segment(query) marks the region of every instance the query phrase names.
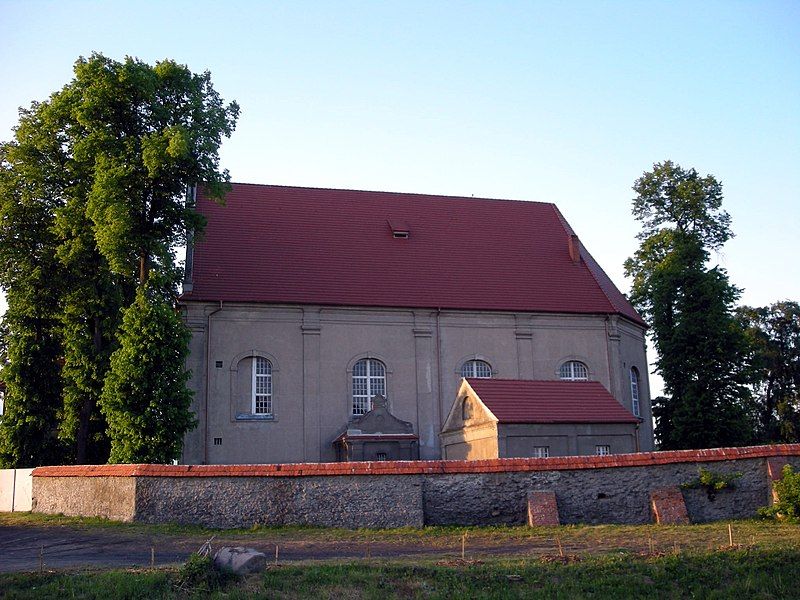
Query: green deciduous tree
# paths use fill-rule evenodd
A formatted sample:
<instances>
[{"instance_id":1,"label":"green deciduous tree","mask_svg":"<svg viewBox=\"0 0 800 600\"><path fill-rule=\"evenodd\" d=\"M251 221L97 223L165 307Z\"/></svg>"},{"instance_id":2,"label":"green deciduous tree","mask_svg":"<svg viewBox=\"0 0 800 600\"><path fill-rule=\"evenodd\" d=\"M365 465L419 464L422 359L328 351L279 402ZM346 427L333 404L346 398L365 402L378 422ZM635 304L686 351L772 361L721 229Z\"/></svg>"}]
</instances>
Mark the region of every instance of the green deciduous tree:
<instances>
[{"instance_id":1,"label":"green deciduous tree","mask_svg":"<svg viewBox=\"0 0 800 600\"><path fill-rule=\"evenodd\" d=\"M6 355L0 376L6 385L4 414L0 421L0 465L25 467L41 464L60 464L63 460L62 448L57 436L58 420L62 390L60 375L60 359L62 352L59 326L58 303L63 284L54 251L55 241L52 231L53 209L58 202L40 176L38 163L26 155L32 149L10 144L0 148L0 284L6 291L8 307L4 316L2 330Z\"/></svg>"},{"instance_id":2,"label":"green deciduous tree","mask_svg":"<svg viewBox=\"0 0 800 600\"><path fill-rule=\"evenodd\" d=\"M751 366L754 377L753 387L758 409L758 437L760 442L778 442L795 443L800 442L800 306L797 302L783 301L762 308L740 307L737 312L745 328L751 347Z\"/></svg>"},{"instance_id":3,"label":"green deciduous tree","mask_svg":"<svg viewBox=\"0 0 800 600\"><path fill-rule=\"evenodd\" d=\"M133 304L137 287L148 286L162 298L174 298L180 274L175 265L175 248L184 243L186 234L203 228L202 217L184 203L186 187L197 182L206 185L211 195L222 199L230 176L219 168L218 151L222 138L232 133L239 110L235 102L226 106L211 84L209 73L193 74L185 66L166 60L151 66L131 57L119 62L97 54L76 61L74 80L46 100L21 111L14 141L2 145L3 169L0 235L1 284L16 312L8 311L9 378L17 370L40 359L15 345L19 339L43 339L27 314L37 314L39 331L46 325L57 367L58 397L41 402L9 380L11 414L45 404L61 440L62 461L103 462L110 451L104 414L97 409L113 353L121 345L118 336L123 309ZM41 377L34 372L30 377L52 379L52 373L43 368ZM4 419L4 427L17 427L18 418ZM38 270L24 261L48 265Z\"/></svg>"},{"instance_id":4,"label":"green deciduous tree","mask_svg":"<svg viewBox=\"0 0 800 600\"><path fill-rule=\"evenodd\" d=\"M110 462L118 463L137 462L165 463L179 457L184 434L196 424L189 411L191 395L186 386L190 374L185 368L190 333L175 308L171 298L162 294L156 287L144 286L138 289L135 301L125 312L119 336L119 348L113 353L101 400L101 408L108 422L108 432L111 442Z\"/></svg>"},{"instance_id":5,"label":"green deciduous tree","mask_svg":"<svg viewBox=\"0 0 800 600\"><path fill-rule=\"evenodd\" d=\"M713 176L700 177L694 169L686 170L669 161L657 164L634 183L633 214L643 225L640 248L625 264L626 274L634 279L631 300L652 326L651 335L658 353L656 367L663 379L666 396L654 399L653 408L659 445L662 449L697 448L747 444L752 438L751 404L743 362L748 348L743 332L733 314L733 308L740 291L731 284L724 269L707 267L710 251L719 249L732 235L729 215L721 209L722 196L721 185Z\"/></svg>"},{"instance_id":6,"label":"green deciduous tree","mask_svg":"<svg viewBox=\"0 0 800 600\"><path fill-rule=\"evenodd\" d=\"M81 59L76 65L73 86L80 97L76 116L82 132L73 153L92 164L93 178L85 213L94 224L94 236L99 250L115 273L137 277L142 285L153 267L160 272L162 281L170 283L169 275L177 279L173 249L185 240L185 233L202 226L201 217L183 202L187 184L202 182L213 196L222 197L228 178L228 171L218 171L218 152L222 138L232 133L239 110L235 103L226 106L211 84L210 73L193 74L184 66L168 61L157 63L154 67L130 58L121 63L96 55L87 60Z\"/></svg>"}]
</instances>

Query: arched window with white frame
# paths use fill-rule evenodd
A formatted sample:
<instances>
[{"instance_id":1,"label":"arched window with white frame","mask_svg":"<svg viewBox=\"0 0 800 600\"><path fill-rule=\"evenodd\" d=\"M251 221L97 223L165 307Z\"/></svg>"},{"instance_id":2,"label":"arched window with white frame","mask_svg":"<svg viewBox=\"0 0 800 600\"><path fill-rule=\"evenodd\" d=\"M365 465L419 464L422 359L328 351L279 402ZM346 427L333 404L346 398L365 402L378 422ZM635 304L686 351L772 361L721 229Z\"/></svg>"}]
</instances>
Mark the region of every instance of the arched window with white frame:
<instances>
[{"instance_id":1,"label":"arched window with white frame","mask_svg":"<svg viewBox=\"0 0 800 600\"><path fill-rule=\"evenodd\" d=\"M267 359L260 356L255 356L253 360L252 379L252 414L257 415L271 415L273 410L272 405L272 363Z\"/></svg>"},{"instance_id":2,"label":"arched window with white frame","mask_svg":"<svg viewBox=\"0 0 800 600\"><path fill-rule=\"evenodd\" d=\"M559 369L559 379L567 381L588 381L588 368L583 362L572 360L562 364Z\"/></svg>"},{"instance_id":3,"label":"arched window with white frame","mask_svg":"<svg viewBox=\"0 0 800 600\"><path fill-rule=\"evenodd\" d=\"M357 416L365 414L371 409L372 398L377 395L386 396L386 369L384 364L376 359L366 358L358 361L354 364L352 371L352 415Z\"/></svg>"},{"instance_id":4,"label":"arched window with white frame","mask_svg":"<svg viewBox=\"0 0 800 600\"><path fill-rule=\"evenodd\" d=\"M632 410L633 414L638 418L640 415L640 401L639 388L640 390L639 373L635 367L630 368L630 384L631 388Z\"/></svg>"},{"instance_id":5,"label":"arched window with white frame","mask_svg":"<svg viewBox=\"0 0 800 600\"><path fill-rule=\"evenodd\" d=\"M492 368L490 364L484 360L474 359L466 361L462 366L461 371L462 378L492 378Z\"/></svg>"}]
</instances>

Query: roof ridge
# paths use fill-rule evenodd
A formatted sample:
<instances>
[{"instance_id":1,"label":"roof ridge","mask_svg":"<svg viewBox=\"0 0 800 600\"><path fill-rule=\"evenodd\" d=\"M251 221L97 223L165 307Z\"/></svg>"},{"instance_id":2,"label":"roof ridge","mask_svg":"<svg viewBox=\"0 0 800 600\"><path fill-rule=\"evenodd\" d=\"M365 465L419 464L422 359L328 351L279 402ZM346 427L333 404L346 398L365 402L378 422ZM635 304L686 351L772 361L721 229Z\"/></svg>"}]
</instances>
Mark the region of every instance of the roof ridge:
<instances>
[{"instance_id":1,"label":"roof ridge","mask_svg":"<svg viewBox=\"0 0 800 600\"><path fill-rule=\"evenodd\" d=\"M387 191L389 190L370 190L350 188L344 188L274 184L268 184L244 182L228 182L232 185L260 187L264 188L273 187L287 189L312 190L342 192L351 192L369 194L377 194L421 197L428 198L435 198L467 200L518 203L535 204L550 206L556 206L553 202L534 200L507 198L499 198L479 196L478 197L449 194L437 194L417 192Z\"/></svg>"}]
</instances>

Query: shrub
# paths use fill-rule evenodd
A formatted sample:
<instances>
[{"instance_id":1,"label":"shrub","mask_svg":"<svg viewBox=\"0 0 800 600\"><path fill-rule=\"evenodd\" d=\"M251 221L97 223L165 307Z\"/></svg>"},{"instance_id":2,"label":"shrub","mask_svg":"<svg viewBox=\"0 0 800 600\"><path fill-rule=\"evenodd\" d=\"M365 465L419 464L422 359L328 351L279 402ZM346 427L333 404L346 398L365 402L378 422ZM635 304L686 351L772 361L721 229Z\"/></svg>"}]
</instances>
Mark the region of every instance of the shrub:
<instances>
[{"instance_id":1,"label":"shrub","mask_svg":"<svg viewBox=\"0 0 800 600\"><path fill-rule=\"evenodd\" d=\"M698 478L689 482L682 484L681 487L685 489L692 489L701 488L706 491L709 501L714 501L718 492L724 489L733 489L735 480L742 477L742 473L737 472L733 473L719 473L700 467Z\"/></svg>"},{"instance_id":2,"label":"shrub","mask_svg":"<svg viewBox=\"0 0 800 600\"><path fill-rule=\"evenodd\" d=\"M176 584L177 590L193 593L210 593L221 588L232 579L236 579L235 575L223 572L216 568L211 557L193 553L186 562L179 568Z\"/></svg>"},{"instance_id":3,"label":"shrub","mask_svg":"<svg viewBox=\"0 0 800 600\"><path fill-rule=\"evenodd\" d=\"M791 465L787 465L783 467L782 476L782 480L774 482L774 489L778 498L772 506L760 509L759 512L762 516L785 520L792 523L800 523L800 472L795 472Z\"/></svg>"}]
</instances>

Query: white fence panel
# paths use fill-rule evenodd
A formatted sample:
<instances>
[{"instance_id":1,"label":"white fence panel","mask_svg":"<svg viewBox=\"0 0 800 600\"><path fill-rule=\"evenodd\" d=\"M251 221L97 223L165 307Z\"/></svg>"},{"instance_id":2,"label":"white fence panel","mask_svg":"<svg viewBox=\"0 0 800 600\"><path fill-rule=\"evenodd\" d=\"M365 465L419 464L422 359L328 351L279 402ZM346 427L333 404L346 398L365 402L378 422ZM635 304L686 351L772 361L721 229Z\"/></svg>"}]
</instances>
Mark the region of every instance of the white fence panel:
<instances>
[{"instance_id":1,"label":"white fence panel","mask_svg":"<svg viewBox=\"0 0 800 600\"><path fill-rule=\"evenodd\" d=\"M30 511L32 507L32 473L33 469L5 469L0 471L0 512Z\"/></svg>"}]
</instances>

